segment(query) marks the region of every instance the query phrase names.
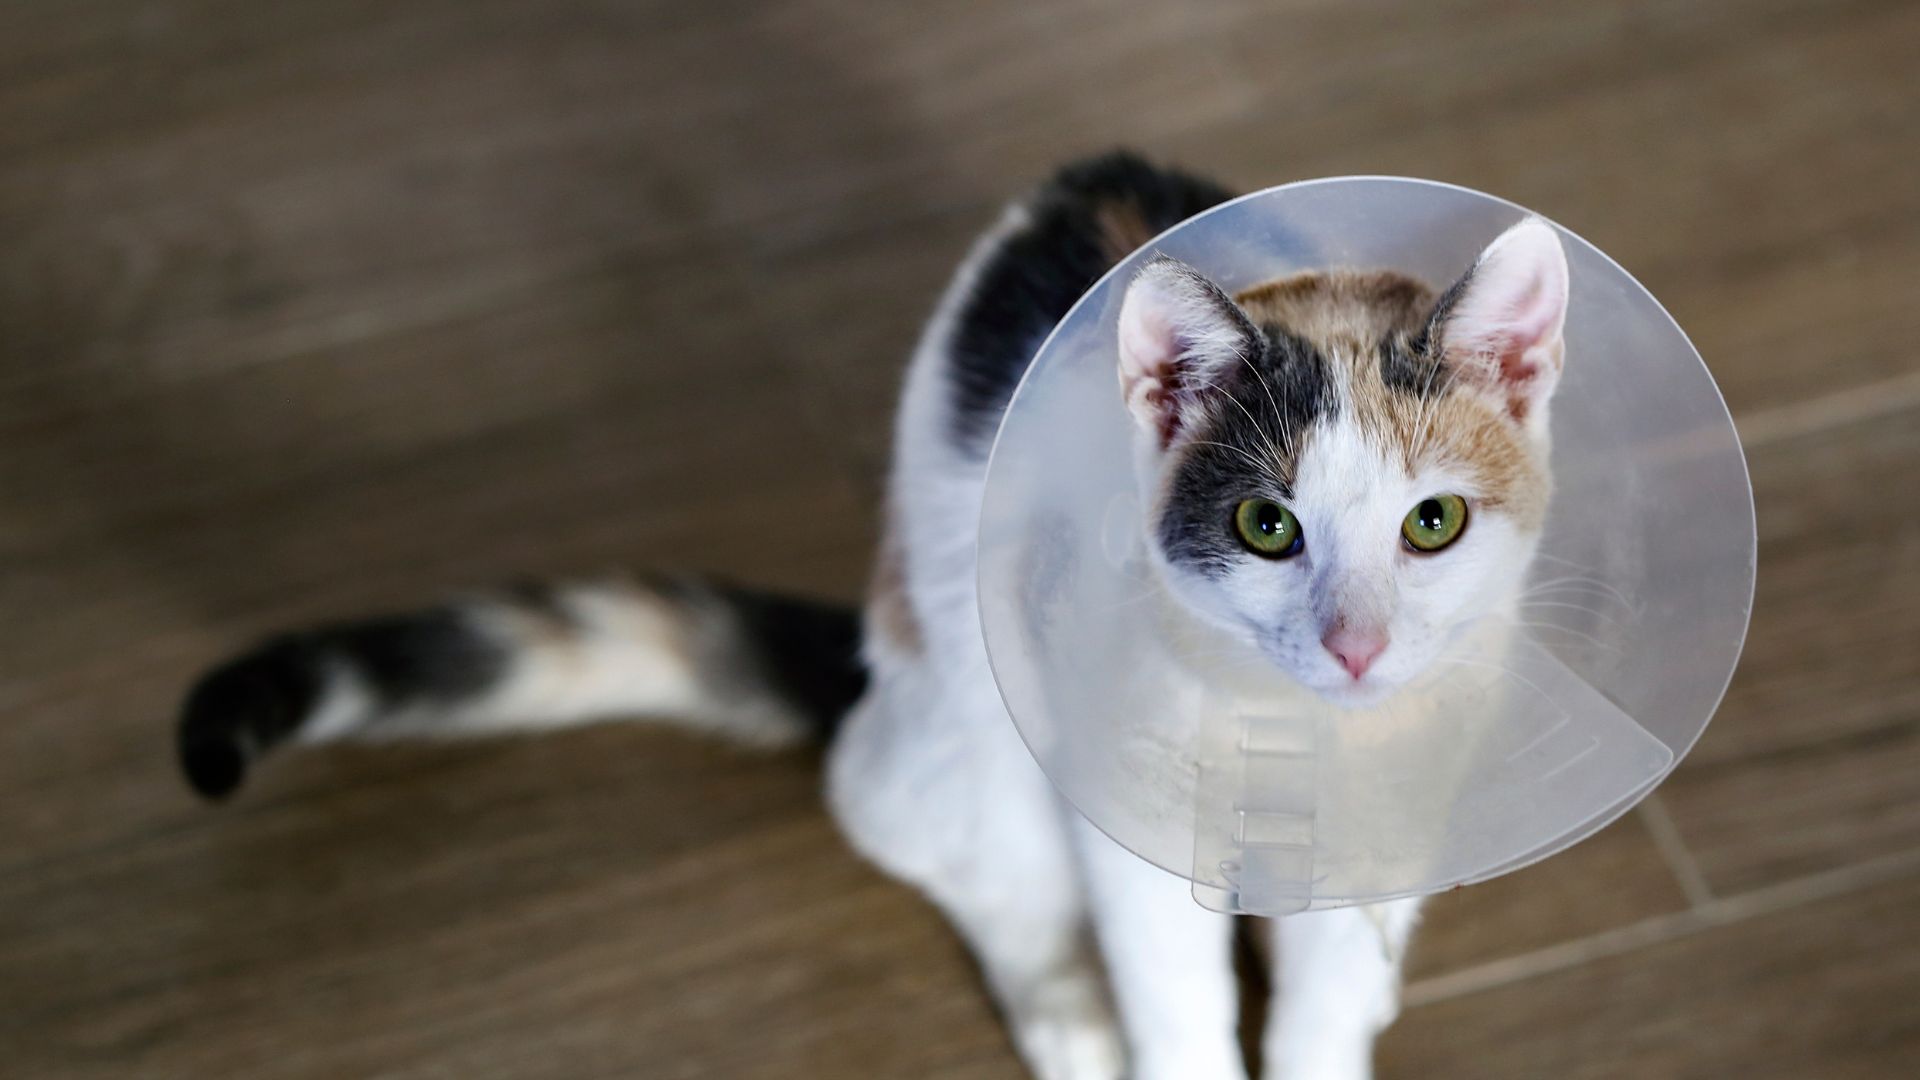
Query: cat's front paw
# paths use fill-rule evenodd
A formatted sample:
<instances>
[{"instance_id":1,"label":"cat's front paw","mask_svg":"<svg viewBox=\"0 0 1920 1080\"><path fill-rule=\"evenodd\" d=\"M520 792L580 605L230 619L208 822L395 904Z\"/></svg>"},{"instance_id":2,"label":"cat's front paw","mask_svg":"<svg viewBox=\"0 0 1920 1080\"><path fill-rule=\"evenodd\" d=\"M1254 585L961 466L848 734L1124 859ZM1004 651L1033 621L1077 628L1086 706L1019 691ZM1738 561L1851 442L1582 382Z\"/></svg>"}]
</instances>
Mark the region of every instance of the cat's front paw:
<instances>
[{"instance_id":1,"label":"cat's front paw","mask_svg":"<svg viewBox=\"0 0 1920 1080\"><path fill-rule=\"evenodd\" d=\"M1019 1025L1014 1033L1015 1041L1037 1080L1119 1080L1125 1075L1125 1053L1118 1030L1106 1016L1058 1015L1031 1018Z\"/></svg>"},{"instance_id":2,"label":"cat's front paw","mask_svg":"<svg viewBox=\"0 0 1920 1080\"><path fill-rule=\"evenodd\" d=\"M1265 1076L1281 1080L1373 1080L1372 1057L1373 1041L1370 1036L1343 1036L1292 1042L1278 1048L1270 1043L1267 1048Z\"/></svg>"}]
</instances>

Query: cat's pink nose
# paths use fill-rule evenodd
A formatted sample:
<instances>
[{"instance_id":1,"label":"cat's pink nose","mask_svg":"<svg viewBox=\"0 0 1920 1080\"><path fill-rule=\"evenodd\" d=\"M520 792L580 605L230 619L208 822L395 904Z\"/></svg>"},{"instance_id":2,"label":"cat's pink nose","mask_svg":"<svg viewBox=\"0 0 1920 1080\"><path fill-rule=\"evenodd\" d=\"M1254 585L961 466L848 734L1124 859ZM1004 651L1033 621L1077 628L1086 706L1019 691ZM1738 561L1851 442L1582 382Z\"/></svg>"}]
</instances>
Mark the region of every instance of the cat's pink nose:
<instances>
[{"instance_id":1,"label":"cat's pink nose","mask_svg":"<svg viewBox=\"0 0 1920 1080\"><path fill-rule=\"evenodd\" d=\"M1356 630L1341 626L1324 635L1322 641L1327 650L1356 681L1361 679L1388 644L1387 636L1383 631Z\"/></svg>"}]
</instances>

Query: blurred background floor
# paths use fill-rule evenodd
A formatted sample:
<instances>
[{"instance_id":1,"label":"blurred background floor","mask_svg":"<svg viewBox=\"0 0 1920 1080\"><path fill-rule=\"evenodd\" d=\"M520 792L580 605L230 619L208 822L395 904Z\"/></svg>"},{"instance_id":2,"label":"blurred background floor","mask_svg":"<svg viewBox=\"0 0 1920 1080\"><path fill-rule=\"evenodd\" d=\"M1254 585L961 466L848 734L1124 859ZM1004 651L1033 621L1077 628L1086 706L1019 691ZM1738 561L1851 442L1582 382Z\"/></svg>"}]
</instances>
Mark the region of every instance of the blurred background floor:
<instances>
[{"instance_id":1,"label":"blurred background floor","mask_svg":"<svg viewBox=\"0 0 1920 1080\"><path fill-rule=\"evenodd\" d=\"M1157 0L719 3L30 0L0 6L0 839L0 1072L29 1077L1004 1077L1018 1071L960 947L929 908L849 855L819 809L815 760L756 757L664 733L612 726L534 741L335 751L282 758L222 809L196 805L173 773L170 711L197 668L282 624L409 605L508 578L656 566L700 568L797 591L852 597L865 575L897 372L943 278L998 205L1067 157L1125 142L1249 187L1315 175L1386 171L1464 182L1540 209L1607 249L1662 297L1710 360L1749 443L1763 566L1747 660L1705 742L1647 806L1561 858L1435 902L1383 1077L1895 1077L1920 1075L1920 92L1920 5L1888 2L1541 4L1511 0L1170 5Z\"/></svg>"}]
</instances>

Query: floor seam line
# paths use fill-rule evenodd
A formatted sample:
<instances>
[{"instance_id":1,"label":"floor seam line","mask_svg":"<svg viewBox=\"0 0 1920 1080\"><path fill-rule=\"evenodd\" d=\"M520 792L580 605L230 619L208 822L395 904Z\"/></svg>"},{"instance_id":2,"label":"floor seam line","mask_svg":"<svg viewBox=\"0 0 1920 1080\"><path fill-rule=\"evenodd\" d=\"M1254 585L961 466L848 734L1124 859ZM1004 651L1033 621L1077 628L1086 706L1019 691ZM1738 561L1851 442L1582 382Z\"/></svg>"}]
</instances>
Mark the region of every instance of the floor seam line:
<instances>
[{"instance_id":1,"label":"floor seam line","mask_svg":"<svg viewBox=\"0 0 1920 1080\"><path fill-rule=\"evenodd\" d=\"M1913 371L1846 388L1800 401L1764 407L1734 416L1734 423L1743 447L1750 449L1808 434L1895 413L1920 403L1920 371Z\"/></svg>"},{"instance_id":2,"label":"floor seam line","mask_svg":"<svg viewBox=\"0 0 1920 1080\"><path fill-rule=\"evenodd\" d=\"M1701 906L1652 916L1627 925L1412 982L1406 986L1402 1000L1407 1007L1417 1007L1495 989L1758 917L1777 913L1854 893L1920 872L1920 847L1872 860L1796 878L1740 893L1713 899Z\"/></svg>"},{"instance_id":3,"label":"floor seam line","mask_svg":"<svg viewBox=\"0 0 1920 1080\"><path fill-rule=\"evenodd\" d=\"M1715 899L1711 886L1659 794L1655 792L1647 796L1636 809L1648 830L1656 850L1679 886L1689 905L1697 910Z\"/></svg>"}]
</instances>

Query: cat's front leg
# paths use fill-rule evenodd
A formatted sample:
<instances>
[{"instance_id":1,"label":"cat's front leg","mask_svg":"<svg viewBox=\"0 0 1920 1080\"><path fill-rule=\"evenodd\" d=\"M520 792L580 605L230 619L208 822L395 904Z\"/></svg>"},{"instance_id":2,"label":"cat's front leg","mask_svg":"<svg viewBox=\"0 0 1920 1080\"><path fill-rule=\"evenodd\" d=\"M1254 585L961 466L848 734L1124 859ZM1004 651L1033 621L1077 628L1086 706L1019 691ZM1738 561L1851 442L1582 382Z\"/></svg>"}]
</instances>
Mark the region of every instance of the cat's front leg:
<instances>
[{"instance_id":1,"label":"cat's front leg","mask_svg":"<svg viewBox=\"0 0 1920 1080\"><path fill-rule=\"evenodd\" d=\"M1121 1080L1125 1056L1101 978L1099 960L1086 939L1084 896L1062 805L998 706L991 682L942 682L916 667L881 669L869 694L847 719L828 762L829 801L850 842L877 865L921 890L944 912L970 947L1005 1019L1013 1042L1036 1080Z\"/></svg>"},{"instance_id":2,"label":"cat's front leg","mask_svg":"<svg viewBox=\"0 0 1920 1080\"><path fill-rule=\"evenodd\" d=\"M1276 1080L1371 1080L1373 1040L1398 1014L1401 965L1418 916L1419 898L1374 905L1305 913L1278 919L1275 928L1274 980L1276 992L1263 1043L1266 1077Z\"/></svg>"},{"instance_id":3,"label":"cat's front leg","mask_svg":"<svg viewBox=\"0 0 1920 1080\"><path fill-rule=\"evenodd\" d=\"M1130 1053L1130 1080L1244 1080L1247 1075L1238 1040L1238 983L1233 967L1233 919L1200 907L1191 896L1191 884L1140 859L1075 815L1075 836L1088 887L1088 901Z\"/></svg>"}]
</instances>

